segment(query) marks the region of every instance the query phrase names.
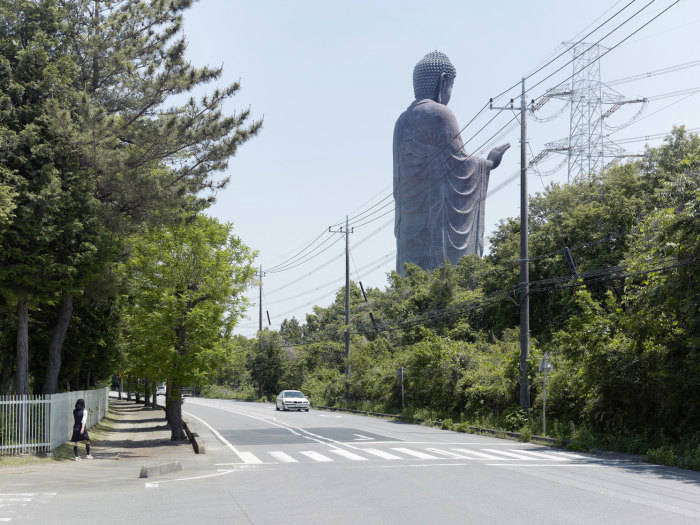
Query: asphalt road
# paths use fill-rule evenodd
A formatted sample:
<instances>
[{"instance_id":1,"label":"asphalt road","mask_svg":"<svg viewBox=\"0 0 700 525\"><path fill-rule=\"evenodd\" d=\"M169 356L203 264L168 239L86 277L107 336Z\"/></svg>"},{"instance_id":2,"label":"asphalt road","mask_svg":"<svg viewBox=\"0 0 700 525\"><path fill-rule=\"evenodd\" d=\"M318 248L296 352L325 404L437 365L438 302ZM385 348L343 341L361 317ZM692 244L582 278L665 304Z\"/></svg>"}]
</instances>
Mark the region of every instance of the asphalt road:
<instances>
[{"instance_id":1,"label":"asphalt road","mask_svg":"<svg viewBox=\"0 0 700 525\"><path fill-rule=\"evenodd\" d=\"M594 523L667 524L700 522L700 473L640 463L631 460L570 453L536 445L452 432L367 417L313 410L307 412L278 412L269 404L188 398L183 409L206 444L207 454L190 462L182 472L155 479L77 486L68 492L52 486L50 480L28 479L27 489L39 494L54 494L50 502L42 505L41 515L28 511L25 517L33 523L122 523L134 521L142 523L368 524L517 523Z\"/></svg>"}]
</instances>

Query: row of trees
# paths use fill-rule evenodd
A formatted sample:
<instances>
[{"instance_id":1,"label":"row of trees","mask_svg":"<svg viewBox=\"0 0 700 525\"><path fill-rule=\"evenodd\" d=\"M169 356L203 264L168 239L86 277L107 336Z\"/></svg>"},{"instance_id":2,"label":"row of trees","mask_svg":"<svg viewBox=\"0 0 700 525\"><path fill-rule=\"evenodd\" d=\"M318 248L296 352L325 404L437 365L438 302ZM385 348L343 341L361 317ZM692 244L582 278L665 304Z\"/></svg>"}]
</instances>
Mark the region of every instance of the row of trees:
<instances>
[{"instance_id":1,"label":"row of trees","mask_svg":"<svg viewBox=\"0 0 700 525\"><path fill-rule=\"evenodd\" d=\"M156 322L148 308L166 309L163 303L147 293L147 286L162 286L173 301L169 315L179 317L177 347L180 354L188 343L189 318L200 314L216 320L210 329L221 333L236 320L241 303L220 294L239 294L239 284L206 281L224 272L225 264L234 265L229 277L239 283L249 278L249 253L227 227L200 215L228 180L220 175L239 146L259 131L262 122L252 120L247 110L227 116L222 105L239 91L239 83L232 83L195 98L207 85L222 78L222 68L195 67L186 60L186 41L182 31L182 16L192 0L0 0L0 269L0 391L53 393L59 390L90 386L119 370L143 369L147 352L154 363L164 341L140 340L138 336L159 337L146 324ZM199 268L203 275L172 277L171 285L155 281L158 265L165 266L147 246L169 257L199 257L215 268ZM164 379L172 374L163 364L153 378ZM207 310L205 303L216 304L226 315ZM149 276L145 259L152 256Z\"/></svg>"},{"instance_id":2,"label":"row of trees","mask_svg":"<svg viewBox=\"0 0 700 525\"><path fill-rule=\"evenodd\" d=\"M700 138L675 128L664 146L648 150L643 161L614 167L600 176L562 186L554 184L532 198L530 206L531 343L530 384L534 408L531 429L539 431L538 415L542 401L539 362L546 350L554 362L547 402L551 430L570 438L572 424L579 437L584 433L640 437L639 443L651 444L668 439L700 438L700 215ZM517 428L528 420L518 413L519 381L518 281L519 223L512 218L502 222L491 239L491 253L484 258L464 257L457 266L426 272L409 265L404 278L392 272L386 290L367 289L368 303L355 283L351 289L351 354L350 405L395 412L402 408L401 387L397 369L404 366L405 410L425 417L459 419ZM333 305L315 308L301 324L295 318L284 321L279 332L263 331L255 341L238 341L228 367L221 370L218 383L242 397L268 396L282 388L302 388L316 404L345 405L344 290L340 290ZM578 276L567 263L564 246L573 254ZM368 317L372 311L377 327Z\"/></svg>"}]
</instances>

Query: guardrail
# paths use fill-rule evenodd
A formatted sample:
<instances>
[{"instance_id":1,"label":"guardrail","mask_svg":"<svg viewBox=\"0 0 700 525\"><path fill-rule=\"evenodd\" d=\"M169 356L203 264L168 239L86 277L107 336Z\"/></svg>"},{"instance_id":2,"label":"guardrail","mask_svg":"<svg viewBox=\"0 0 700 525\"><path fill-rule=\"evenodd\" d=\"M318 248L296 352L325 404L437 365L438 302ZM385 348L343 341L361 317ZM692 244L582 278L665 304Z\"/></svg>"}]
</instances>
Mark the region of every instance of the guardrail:
<instances>
[{"instance_id":1,"label":"guardrail","mask_svg":"<svg viewBox=\"0 0 700 525\"><path fill-rule=\"evenodd\" d=\"M76 401L81 398L85 400L88 416L86 427L91 428L106 416L108 405L108 395L109 389L107 387L97 390L88 390L46 395L0 395L0 455L13 455L51 452L70 438L73 424L72 412Z\"/></svg>"},{"instance_id":2,"label":"guardrail","mask_svg":"<svg viewBox=\"0 0 700 525\"><path fill-rule=\"evenodd\" d=\"M425 423L424 419L405 416L398 414L393 414L335 407L319 406L314 406L313 408L325 410L352 413L399 420L414 423ZM468 425L470 432L475 433L488 434L497 437L505 437L515 439L521 439L520 433ZM532 435L529 440L555 445L560 444L560 440L544 436ZM439 426L441 420L435 420L435 423Z\"/></svg>"}]
</instances>

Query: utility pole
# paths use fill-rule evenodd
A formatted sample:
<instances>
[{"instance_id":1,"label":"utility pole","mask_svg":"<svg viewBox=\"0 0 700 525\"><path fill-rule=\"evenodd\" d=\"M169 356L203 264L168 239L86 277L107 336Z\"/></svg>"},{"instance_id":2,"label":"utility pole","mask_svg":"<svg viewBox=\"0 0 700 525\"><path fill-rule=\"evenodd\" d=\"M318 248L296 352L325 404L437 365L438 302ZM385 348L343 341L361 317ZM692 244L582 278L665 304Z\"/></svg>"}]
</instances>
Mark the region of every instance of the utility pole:
<instances>
[{"instance_id":1,"label":"utility pole","mask_svg":"<svg viewBox=\"0 0 700 525\"><path fill-rule=\"evenodd\" d=\"M349 219L346 215L346 223L344 228L341 226L338 230L334 230L329 225L329 232L334 233L344 233L346 242L345 259L346 263L345 268L345 329L344 333L345 347L346 371L346 404L349 400L350 364L349 360L350 356L350 291L349 286L350 282L349 275L349 267L350 263L349 254L349 234L355 231L349 228Z\"/></svg>"},{"instance_id":2,"label":"utility pole","mask_svg":"<svg viewBox=\"0 0 700 525\"><path fill-rule=\"evenodd\" d=\"M263 320L262 313L262 280L265 274L262 269L262 265L260 264L258 278L259 276L259 332L263 331L262 330L262 318ZM269 320L269 315L268 318Z\"/></svg>"},{"instance_id":3,"label":"utility pole","mask_svg":"<svg viewBox=\"0 0 700 525\"><path fill-rule=\"evenodd\" d=\"M520 402L521 408L529 411L530 407L528 376L529 337L529 271L528 248L528 201L527 178L527 146L526 123L525 80L523 77L521 87L521 161L521 210L520 233L520 366Z\"/></svg>"},{"instance_id":4,"label":"utility pole","mask_svg":"<svg viewBox=\"0 0 700 525\"><path fill-rule=\"evenodd\" d=\"M525 78L521 82L520 121L521 126L520 153L520 184L521 190L520 201L521 215L520 222L520 274L519 291L520 301L520 407L529 412L530 406L528 378L529 338L529 297L528 220L527 161L527 136L526 119ZM514 110L513 99L510 100L510 105L506 107L494 107L492 98L489 105L490 109L505 110Z\"/></svg>"}]
</instances>

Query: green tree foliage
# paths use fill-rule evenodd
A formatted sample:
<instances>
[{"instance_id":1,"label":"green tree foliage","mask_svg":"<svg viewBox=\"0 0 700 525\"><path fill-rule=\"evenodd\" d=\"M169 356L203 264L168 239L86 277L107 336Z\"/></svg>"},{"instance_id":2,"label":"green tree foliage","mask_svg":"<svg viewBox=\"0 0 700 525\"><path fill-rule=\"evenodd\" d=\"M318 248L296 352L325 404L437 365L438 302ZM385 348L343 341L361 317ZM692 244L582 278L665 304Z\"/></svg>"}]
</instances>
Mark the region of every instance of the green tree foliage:
<instances>
[{"instance_id":1,"label":"green tree foliage","mask_svg":"<svg viewBox=\"0 0 700 525\"><path fill-rule=\"evenodd\" d=\"M566 185L552 185L532 198L530 230L531 330L529 381L533 409L529 419L519 411L519 294L519 225L515 219L504 220L491 238L491 251L485 258L465 257L457 263L428 273L408 264L404 278L392 272L386 290L367 289L367 304L352 284L351 307L350 406L393 412L402 409L398 367L404 367L405 411L426 418L464 419L514 430L530 424L525 434L541 429L542 377L537 368L544 351L548 351L556 369L548 374L548 422L556 434L589 445L596 443L642 453L652 447L658 457L674 453L663 444L689 442L677 450L694 450L700 430L699 398L700 386L700 265L700 176L700 139L677 127L660 148L649 149L643 161L615 167L600 175ZM346 364L343 345L344 291L340 289L333 304L325 308L316 307L303 324L294 319L283 322L280 335L291 342L295 360L281 360L283 383L286 388L302 388L315 404L345 405ZM577 277L565 258L564 247L568 247L575 261ZM370 311L376 319L376 326L369 321Z\"/></svg>"},{"instance_id":2,"label":"green tree foliage","mask_svg":"<svg viewBox=\"0 0 700 525\"><path fill-rule=\"evenodd\" d=\"M167 411L173 439L182 439L180 387L200 384L218 368L221 342L227 323L235 323L244 305L242 293L253 276L252 254L232 232L232 227L201 215L176 226L150 230L135 239L132 256L124 268L124 276L130 284L123 317L124 344L128 349L127 360L133 372L151 378L168 379Z\"/></svg>"},{"instance_id":3,"label":"green tree foliage","mask_svg":"<svg viewBox=\"0 0 700 525\"><path fill-rule=\"evenodd\" d=\"M0 0L0 231L4 249L0 255L0 322L2 326L0 387L8 389L11 368L15 368L15 390L55 392L60 385L95 381L96 374L89 360L83 360L84 370L74 368L74 358L69 372L61 373L64 342L81 307L105 312L104 323L93 317L95 338L86 345L95 348L113 339L110 326L115 304L103 309L103 298L91 291L108 289L111 302L119 295L111 268L123 258L123 236L143 228L177 222L183 214L193 215L213 202L213 192L226 186L227 177L219 176L238 147L260 130L262 121L252 121L248 110L227 115L222 106L241 89L237 82L206 90L208 84L222 81L223 68L197 67L185 60L186 41L182 31L182 15L192 1L100 0ZM17 349L15 360L6 354L11 341ZM29 363L30 326L35 347ZM113 363L111 348L100 362Z\"/></svg>"}]
</instances>

